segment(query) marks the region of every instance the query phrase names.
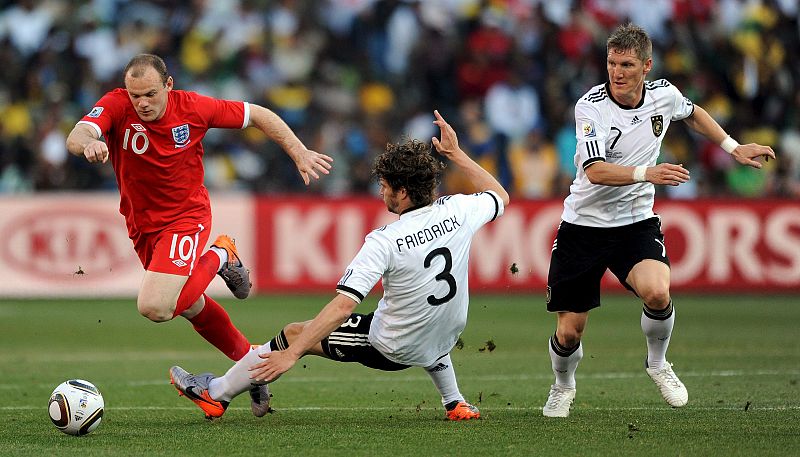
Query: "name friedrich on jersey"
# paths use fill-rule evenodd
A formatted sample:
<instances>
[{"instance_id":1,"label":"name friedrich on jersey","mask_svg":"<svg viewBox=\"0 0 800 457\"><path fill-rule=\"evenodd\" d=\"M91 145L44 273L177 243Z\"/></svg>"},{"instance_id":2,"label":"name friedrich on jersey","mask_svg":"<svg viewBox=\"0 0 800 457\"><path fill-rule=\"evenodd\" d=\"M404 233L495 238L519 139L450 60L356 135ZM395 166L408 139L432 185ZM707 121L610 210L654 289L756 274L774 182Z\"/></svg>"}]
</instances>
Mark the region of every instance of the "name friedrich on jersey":
<instances>
[{"instance_id":1,"label":"name friedrich on jersey","mask_svg":"<svg viewBox=\"0 0 800 457\"><path fill-rule=\"evenodd\" d=\"M396 245L400 253L404 247L408 249L423 245L447 233L454 231L462 225L457 220L456 216L452 216L437 223L432 226L396 239Z\"/></svg>"}]
</instances>

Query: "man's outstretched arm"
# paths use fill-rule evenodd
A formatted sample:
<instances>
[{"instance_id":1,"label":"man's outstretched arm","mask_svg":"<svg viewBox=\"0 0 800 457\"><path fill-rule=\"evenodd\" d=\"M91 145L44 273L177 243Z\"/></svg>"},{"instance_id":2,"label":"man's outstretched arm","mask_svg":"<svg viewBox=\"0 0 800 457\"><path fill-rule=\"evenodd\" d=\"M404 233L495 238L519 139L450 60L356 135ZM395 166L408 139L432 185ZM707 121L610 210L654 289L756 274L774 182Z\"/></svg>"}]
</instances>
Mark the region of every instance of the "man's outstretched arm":
<instances>
[{"instance_id":1,"label":"man's outstretched arm","mask_svg":"<svg viewBox=\"0 0 800 457\"><path fill-rule=\"evenodd\" d=\"M287 349L283 351L273 351L259 356L265 360L250 367L251 378L257 381L271 382L290 369L304 355L313 347L339 327L353 312L359 303L345 294L337 294L320 312L317 316L304 327L302 332L292 341Z\"/></svg>"},{"instance_id":2,"label":"man's outstretched arm","mask_svg":"<svg viewBox=\"0 0 800 457\"><path fill-rule=\"evenodd\" d=\"M692 115L684 120L690 128L704 136L711 141L719 145L734 157L736 161L743 165L747 165L756 168L761 168L762 164L755 159L762 157L766 160L775 159L775 154L771 147L753 143L741 145L727 134L721 126L704 109L696 105Z\"/></svg>"},{"instance_id":3,"label":"man's outstretched arm","mask_svg":"<svg viewBox=\"0 0 800 457\"><path fill-rule=\"evenodd\" d=\"M333 160L330 156L316 152L307 148L286 123L274 112L262 106L250 104L250 121L249 126L254 126L260 130L272 140L279 144L295 163L304 183L308 185L311 179L319 179L319 173L328 174Z\"/></svg>"}]
</instances>

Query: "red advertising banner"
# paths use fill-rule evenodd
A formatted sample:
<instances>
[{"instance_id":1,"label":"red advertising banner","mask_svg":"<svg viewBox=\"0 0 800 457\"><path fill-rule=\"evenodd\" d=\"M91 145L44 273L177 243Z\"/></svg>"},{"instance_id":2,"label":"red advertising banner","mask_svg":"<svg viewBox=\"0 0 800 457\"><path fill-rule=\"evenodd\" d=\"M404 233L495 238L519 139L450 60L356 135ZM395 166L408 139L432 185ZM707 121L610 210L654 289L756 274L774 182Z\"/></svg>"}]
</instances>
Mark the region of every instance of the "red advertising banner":
<instances>
[{"instance_id":1,"label":"red advertising banner","mask_svg":"<svg viewBox=\"0 0 800 457\"><path fill-rule=\"evenodd\" d=\"M773 291L800 292L800 203L785 201L715 201L667 202L656 205L656 209L662 217L662 228L672 267L672 279L673 289L679 288L725 292L750 291Z\"/></svg>"},{"instance_id":2,"label":"red advertising banner","mask_svg":"<svg viewBox=\"0 0 800 457\"><path fill-rule=\"evenodd\" d=\"M66 297L104 296L136 297L144 271L129 239L124 219L119 213L119 196L114 193L61 193L55 194L9 195L0 196L0 297ZM220 233L227 233L236 238L239 252L245 260L254 259L253 200L249 195L212 195L213 220L211 241ZM230 294L221 279L214 279L208 293L225 298Z\"/></svg>"},{"instance_id":3,"label":"red advertising banner","mask_svg":"<svg viewBox=\"0 0 800 457\"><path fill-rule=\"evenodd\" d=\"M136 296L143 271L134 253L118 209L118 196L110 194L50 194L0 197L0 297L35 296L71 297L88 296ZM228 233L236 237L239 250L251 270L256 293L302 293L311 291L333 293L335 285L370 230L397 220L377 198L319 199L304 197L268 198L239 194L213 196L214 222L211 234ZM800 203L788 201L752 201L710 200L706 201L665 201L657 204L672 266L672 291L747 292L769 292L800 293ZM484 227L476 236L472 247L470 288L474 293L489 292L525 293L544 296L550 252L562 209L561 201L514 201L500 219ZM604 290L623 290L610 272L605 279ZM213 282L211 292L224 298L229 294L219 279Z\"/></svg>"},{"instance_id":4,"label":"red advertising banner","mask_svg":"<svg viewBox=\"0 0 800 457\"><path fill-rule=\"evenodd\" d=\"M800 204L786 201L715 201L671 201L658 204L656 210L661 216L668 254L672 264L672 289L717 292L800 292ZM396 220L396 216L388 213L382 201L375 198L319 199L291 198L259 198L256 202L256 264L254 271L259 293L282 292L334 291L336 283L369 231ZM483 228L476 236L472 247L470 287L473 292L504 292L544 294L551 248L562 209L561 201L516 201L508 207L503 217ZM605 279L604 289L623 290L610 272Z\"/></svg>"}]
</instances>

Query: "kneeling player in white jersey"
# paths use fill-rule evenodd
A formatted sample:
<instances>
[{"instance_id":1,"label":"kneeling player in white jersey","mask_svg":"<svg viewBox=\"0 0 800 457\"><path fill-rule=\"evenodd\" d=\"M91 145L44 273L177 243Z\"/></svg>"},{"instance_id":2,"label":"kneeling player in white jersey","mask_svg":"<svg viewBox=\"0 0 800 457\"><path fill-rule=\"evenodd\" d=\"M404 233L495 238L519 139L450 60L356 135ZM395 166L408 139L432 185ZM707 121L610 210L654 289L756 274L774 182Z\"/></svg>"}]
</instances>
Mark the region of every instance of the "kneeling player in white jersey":
<instances>
[{"instance_id":1,"label":"kneeling player in white jersey","mask_svg":"<svg viewBox=\"0 0 800 457\"><path fill-rule=\"evenodd\" d=\"M689 172L680 165L657 162L663 137L671 121L683 120L694 130L722 147L741 164L762 168L757 158L775 158L772 148L755 144L740 145L704 110L687 99L666 80L644 81L652 66L652 44L645 31L631 23L617 28L607 41L607 62L608 82L594 87L576 103L575 112L577 144L575 161L578 171L564 204L564 211L552 252L548 279L547 310L557 313L557 330L548 343L555 380L542 413L550 417L567 417L576 392L575 372L583 353L581 339L590 310L600 306L600 280L609 268L624 286L635 293L644 303L641 324L647 343L646 372L656 384L666 402L673 407L684 406L688 400L687 390L665 359L675 317L669 289L670 269L659 218L653 211L655 185L678 185L689 180Z\"/></svg>"},{"instance_id":2,"label":"kneeling player in white jersey","mask_svg":"<svg viewBox=\"0 0 800 457\"><path fill-rule=\"evenodd\" d=\"M270 343L253 349L220 378L211 374L193 375L178 367L171 367L170 376L176 388L203 409L208 417L220 417L233 397L250 389L252 384L271 382L288 370L304 355L312 354L344 362L357 362L372 368L389 371L401 370L414 366L424 367L441 395L447 418L451 420L478 419L479 410L467 402L459 391L450 354L466 324L468 309L468 263L472 237L483 225L500 217L509 201L508 194L495 178L459 148L456 133L438 113L434 112L442 139L432 138L433 146L465 174L479 193L451 195L434 200L444 165L431 155L429 145L415 140L387 147L376 159L372 170L380 185L380 193L389 211L399 215L399 220L371 232L337 284L337 294L312 321L288 324ZM373 314L354 314L354 310L380 279L385 292Z\"/></svg>"}]
</instances>

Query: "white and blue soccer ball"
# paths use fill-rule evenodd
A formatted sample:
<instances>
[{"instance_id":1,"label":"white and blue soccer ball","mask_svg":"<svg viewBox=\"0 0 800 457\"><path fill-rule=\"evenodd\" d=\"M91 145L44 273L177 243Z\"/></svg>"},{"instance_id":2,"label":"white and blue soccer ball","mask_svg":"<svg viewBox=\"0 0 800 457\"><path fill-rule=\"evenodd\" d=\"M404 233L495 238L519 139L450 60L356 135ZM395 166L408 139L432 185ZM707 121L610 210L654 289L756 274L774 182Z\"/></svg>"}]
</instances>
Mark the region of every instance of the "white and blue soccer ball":
<instances>
[{"instance_id":1,"label":"white and blue soccer ball","mask_svg":"<svg viewBox=\"0 0 800 457\"><path fill-rule=\"evenodd\" d=\"M53 423L61 432L71 435L79 436L88 434L99 426L104 412L104 400L98 389L90 382L79 379L72 379L64 382L55 388L50 397L48 409L50 418Z\"/></svg>"}]
</instances>

